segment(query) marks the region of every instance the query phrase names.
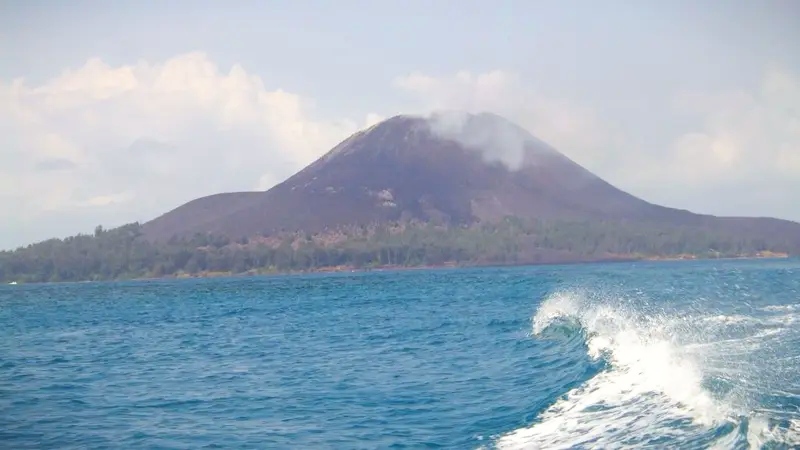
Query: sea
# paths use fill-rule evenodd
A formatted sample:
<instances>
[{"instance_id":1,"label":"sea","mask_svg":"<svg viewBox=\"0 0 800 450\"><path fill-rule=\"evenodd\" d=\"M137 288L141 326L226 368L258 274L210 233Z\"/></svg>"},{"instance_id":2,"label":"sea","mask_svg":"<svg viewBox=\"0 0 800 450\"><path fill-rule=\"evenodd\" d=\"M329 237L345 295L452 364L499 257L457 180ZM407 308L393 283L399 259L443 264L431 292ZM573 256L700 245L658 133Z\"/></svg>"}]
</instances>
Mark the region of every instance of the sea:
<instances>
[{"instance_id":1,"label":"sea","mask_svg":"<svg viewBox=\"0 0 800 450\"><path fill-rule=\"evenodd\" d=\"M800 449L800 260L764 260L649 262L501 268L439 269L231 278L0 286L0 448L15 449L426 449Z\"/></svg>"}]
</instances>

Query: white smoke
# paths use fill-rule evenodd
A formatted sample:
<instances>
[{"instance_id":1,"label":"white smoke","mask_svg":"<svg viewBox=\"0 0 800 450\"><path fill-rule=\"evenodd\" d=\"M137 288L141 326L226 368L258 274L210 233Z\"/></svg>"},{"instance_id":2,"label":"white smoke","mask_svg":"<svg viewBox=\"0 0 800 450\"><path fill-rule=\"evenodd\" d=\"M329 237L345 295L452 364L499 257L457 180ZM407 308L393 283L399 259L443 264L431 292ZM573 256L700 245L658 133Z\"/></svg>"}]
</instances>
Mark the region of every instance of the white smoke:
<instances>
[{"instance_id":1,"label":"white smoke","mask_svg":"<svg viewBox=\"0 0 800 450\"><path fill-rule=\"evenodd\" d=\"M526 162L525 153L537 149L545 149L547 146L519 127L498 116L486 113L474 114L457 111L437 111L425 117L431 132L438 137L454 141L470 149L480 151L485 160L492 162L500 161L511 170L518 170Z\"/></svg>"}]
</instances>

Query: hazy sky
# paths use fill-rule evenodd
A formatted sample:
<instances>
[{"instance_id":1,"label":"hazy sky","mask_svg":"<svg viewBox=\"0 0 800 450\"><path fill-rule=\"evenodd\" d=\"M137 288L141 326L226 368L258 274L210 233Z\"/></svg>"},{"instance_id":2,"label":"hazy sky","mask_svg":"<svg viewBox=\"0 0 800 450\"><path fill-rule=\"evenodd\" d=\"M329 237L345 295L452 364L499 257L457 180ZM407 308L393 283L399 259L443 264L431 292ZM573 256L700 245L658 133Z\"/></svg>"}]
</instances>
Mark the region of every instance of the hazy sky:
<instances>
[{"instance_id":1,"label":"hazy sky","mask_svg":"<svg viewBox=\"0 0 800 450\"><path fill-rule=\"evenodd\" d=\"M446 108L494 112L508 117L613 184L653 202L707 213L774 216L800 221L800 3L793 1L496 1L180 1L0 1L0 249L92 230L96 224L111 226L153 218L193 198L222 191L264 189L291 175L353 132L388 116Z\"/></svg>"}]
</instances>

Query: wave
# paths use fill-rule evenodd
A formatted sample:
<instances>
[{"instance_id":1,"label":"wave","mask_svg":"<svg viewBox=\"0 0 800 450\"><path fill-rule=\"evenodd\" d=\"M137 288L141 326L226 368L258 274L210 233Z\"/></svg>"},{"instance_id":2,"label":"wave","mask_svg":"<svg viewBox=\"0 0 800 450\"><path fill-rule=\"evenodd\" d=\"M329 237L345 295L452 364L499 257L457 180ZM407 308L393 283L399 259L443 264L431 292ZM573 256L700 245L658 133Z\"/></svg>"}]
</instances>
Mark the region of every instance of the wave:
<instances>
[{"instance_id":1,"label":"wave","mask_svg":"<svg viewBox=\"0 0 800 450\"><path fill-rule=\"evenodd\" d=\"M532 333L535 338L546 339L581 336L588 359L605 363L602 370L590 379L569 391L540 413L533 424L499 437L494 444L500 449L555 448L665 448L677 446L681 448L786 448L800 444L800 420L773 415L759 404L759 395L775 386L782 373L775 367L759 367L759 360L769 348L774 348L787 322L786 317L752 317L740 314L725 315L718 312L685 314L677 310L646 311L629 301L603 299L576 292L562 292L549 297L541 304L532 320ZM783 365L786 376L796 365Z\"/></svg>"}]
</instances>

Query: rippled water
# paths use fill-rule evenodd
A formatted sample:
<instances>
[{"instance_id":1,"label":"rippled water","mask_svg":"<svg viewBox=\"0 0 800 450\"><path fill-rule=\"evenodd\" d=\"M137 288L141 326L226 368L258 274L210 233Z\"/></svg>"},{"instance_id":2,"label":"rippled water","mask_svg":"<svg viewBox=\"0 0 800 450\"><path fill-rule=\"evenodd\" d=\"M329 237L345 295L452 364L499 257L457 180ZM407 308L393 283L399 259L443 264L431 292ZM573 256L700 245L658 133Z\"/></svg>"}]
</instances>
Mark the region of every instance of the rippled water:
<instances>
[{"instance_id":1,"label":"rippled water","mask_svg":"<svg viewBox=\"0 0 800 450\"><path fill-rule=\"evenodd\" d=\"M0 286L0 448L465 448L798 448L800 441L800 261L616 264L500 269L441 270L237 279Z\"/></svg>"}]
</instances>

